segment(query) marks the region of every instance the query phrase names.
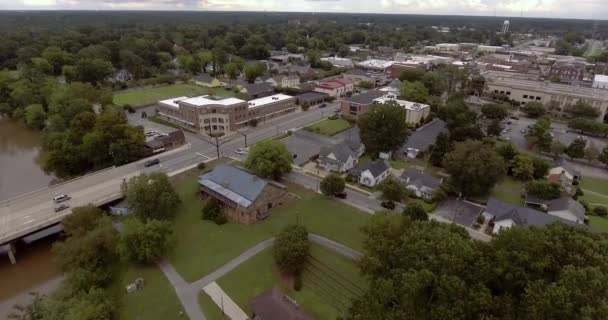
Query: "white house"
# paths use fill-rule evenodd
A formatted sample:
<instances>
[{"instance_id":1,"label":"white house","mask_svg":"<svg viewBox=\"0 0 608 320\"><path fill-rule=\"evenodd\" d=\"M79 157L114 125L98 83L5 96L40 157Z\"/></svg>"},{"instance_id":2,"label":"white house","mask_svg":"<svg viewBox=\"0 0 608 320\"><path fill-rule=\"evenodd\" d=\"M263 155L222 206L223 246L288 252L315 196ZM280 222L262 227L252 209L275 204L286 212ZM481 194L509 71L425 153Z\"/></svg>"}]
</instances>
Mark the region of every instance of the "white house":
<instances>
[{"instance_id":1,"label":"white house","mask_svg":"<svg viewBox=\"0 0 608 320\"><path fill-rule=\"evenodd\" d=\"M598 74L594 76L594 80L592 86L594 88L604 89L608 89L608 75L602 75Z\"/></svg>"},{"instance_id":2,"label":"white house","mask_svg":"<svg viewBox=\"0 0 608 320\"><path fill-rule=\"evenodd\" d=\"M342 141L338 143L330 146L322 147L317 161L319 166L329 171L345 172L355 167L364 150L363 144L352 141Z\"/></svg>"},{"instance_id":3,"label":"white house","mask_svg":"<svg viewBox=\"0 0 608 320\"><path fill-rule=\"evenodd\" d=\"M573 186L573 182L580 179L581 177L580 171L579 171L567 163L563 159L555 163L549 170L547 177L549 181L560 184L565 191L569 193L574 193L575 189Z\"/></svg>"},{"instance_id":4,"label":"white house","mask_svg":"<svg viewBox=\"0 0 608 320\"><path fill-rule=\"evenodd\" d=\"M376 161L371 161L359 166L354 169L350 171L352 175L358 176L359 183L366 186L371 187L379 184L383 181L389 176L390 172L390 167L386 161L382 160L374 160Z\"/></svg>"},{"instance_id":5,"label":"white house","mask_svg":"<svg viewBox=\"0 0 608 320\"><path fill-rule=\"evenodd\" d=\"M587 218L586 215L586 211L583 205L577 201L569 197L564 197L549 201L547 205L547 210L548 214L567 220L571 221L576 223L583 224Z\"/></svg>"},{"instance_id":6,"label":"white house","mask_svg":"<svg viewBox=\"0 0 608 320\"><path fill-rule=\"evenodd\" d=\"M578 225L574 223L556 216L532 209L511 204L495 198L490 198L484 211L483 214L486 218L491 219L494 224L493 230L493 234L497 234L503 231L516 226L525 227L535 226L540 227L553 223L558 222L570 225Z\"/></svg>"},{"instance_id":7,"label":"white house","mask_svg":"<svg viewBox=\"0 0 608 320\"><path fill-rule=\"evenodd\" d=\"M442 182L442 178L436 177L423 171L415 169L407 169L401 174L400 179L404 186L405 185L406 189L412 191L417 197L425 199L430 200L434 197L435 193L440 187Z\"/></svg>"},{"instance_id":8,"label":"white house","mask_svg":"<svg viewBox=\"0 0 608 320\"><path fill-rule=\"evenodd\" d=\"M290 88L299 88L300 82L300 78L296 75L279 75L281 76L277 76L267 79L266 82L270 83L273 87Z\"/></svg>"}]
</instances>

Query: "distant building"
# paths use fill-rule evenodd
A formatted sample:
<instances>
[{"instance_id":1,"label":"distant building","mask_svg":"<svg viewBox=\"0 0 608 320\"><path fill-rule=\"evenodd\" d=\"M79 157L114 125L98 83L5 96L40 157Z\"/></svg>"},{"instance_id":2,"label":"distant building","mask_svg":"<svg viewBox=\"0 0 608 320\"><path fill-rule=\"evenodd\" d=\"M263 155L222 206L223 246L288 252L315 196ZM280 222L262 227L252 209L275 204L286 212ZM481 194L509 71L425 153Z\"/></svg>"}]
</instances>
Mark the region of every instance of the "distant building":
<instances>
[{"instance_id":1,"label":"distant building","mask_svg":"<svg viewBox=\"0 0 608 320\"><path fill-rule=\"evenodd\" d=\"M200 193L203 199L214 199L218 204L228 219L243 224L252 224L265 219L270 215L270 210L275 207L281 205L287 194L287 190L285 186L276 182L258 177L243 168L227 165L218 165L210 172L200 176L198 181Z\"/></svg>"},{"instance_id":2,"label":"distant building","mask_svg":"<svg viewBox=\"0 0 608 320\"><path fill-rule=\"evenodd\" d=\"M586 63L572 60L562 60L554 63L551 67L548 74L549 78L558 77L561 82L569 83L577 81L582 81L584 77Z\"/></svg>"},{"instance_id":3,"label":"distant building","mask_svg":"<svg viewBox=\"0 0 608 320\"><path fill-rule=\"evenodd\" d=\"M359 116L365 113L369 110L369 107L373 104L375 99L379 98L385 95L387 93L376 90L370 90L360 94L354 95L350 97L346 97L340 100L340 110L342 114L346 115L355 116Z\"/></svg>"},{"instance_id":4,"label":"distant building","mask_svg":"<svg viewBox=\"0 0 608 320\"><path fill-rule=\"evenodd\" d=\"M165 135L155 137L145 143L145 147L153 154L162 152L170 150L178 147L186 143L185 136L183 131L178 129L169 133Z\"/></svg>"},{"instance_id":5,"label":"distant building","mask_svg":"<svg viewBox=\"0 0 608 320\"><path fill-rule=\"evenodd\" d=\"M353 168L358 162L364 151L364 146L359 142L347 140L328 146L322 147L317 161L319 166L329 171L345 172Z\"/></svg>"},{"instance_id":6,"label":"distant building","mask_svg":"<svg viewBox=\"0 0 608 320\"><path fill-rule=\"evenodd\" d=\"M395 103L402 107L406 110L406 117L405 122L410 125L414 125L422 123L430 114L430 105L420 103L397 99L395 95L387 95L382 97L374 99L374 103L384 104L389 103Z\"/></svg>"},{"instance_id":7,"label":"distant building","mask_svg":"<svg viewBox=\"0 0 608 320\"><path fill-rule=\"evenodd\" d=\"M316 92L312 91L314 92L305 92L300 94L296 96L296 100L297 104L302 105L312 106L313 105L320 104L329 99L329 95L325 93Z\"/></svg>"},{"instance_id":8,"label":"distant building","mask_svg":"<svg viewBox=\"0 0 608 320\"><path fill-rule=\"evenodd\" d=\"M417 158L420 153L427 152L436 141L439 134L446 130L446 123L440 119L434 119L434 120L414 131L403 146L400 149L401 153L407 157L413 159Z\"/></svg>"},{"instance_id":9,"label":"distant building","mask_svg":"<svg viewBox=\"0 0 608 320\"><path fill-rule=\"evenodd\" d=\"M570 225L576 225L576 223L536 210L505 202L496 198L490 198L484 211L483 215L493 223L493 234L497 234L501 232L516 226L523 227L539 227L558 222Z\"/></svg>"},{"instance_id":10,"label":"distant building","mask_svg":"<svg viewBox=\"0 0 608 320\"><path fill-rule=\"evenodd\" d=\"M382 72L370 70L357 69L353 69L348 71L343 74L344 77L349 79L353 82L356 87L360 86L362 82L366 82L372 85L372 88L383 85L388 81L386 74Z\"/></svg>"},{"instance_id":11,"label":"distant building","mask_svg":"<svg viewBox=\"0 0 608 320\"><path fill-rule=\"evenodd\" d=\"M592 85L593 88L604 89L608 89L608 75L604 75L596 74Z\"/></svg>"},{"instance_id":12,"label":"distant building","mask_svg":"<svg viewBox=\"0 0 608 320\"><path fill-rule=\"evenodd\" d=\"M314 91L328 94L331 97L337 98L343 96L348 92L352 92L354 89L354 84L350 79L346 78L337 78L339 79L328 80L320 82L315 88Z\"/></svg>"},{"instance_id":13,"label":"distant building","mask_svg":"<svg viewBox=\"0 0 608 320\"><path fill-rule=\"evenodd\" d=\"M298 60L304 60L305 58L303 54L281 53L283 54L272 55L270 58L271 61L281 63L287 63L291 61Z\"/></svg>"},{"instance_id":14,"label":"distant building","mask_svg":"<svg viewBox=\"0 0 608 320\"><path fill-rule=\"evenodd\" d=\"M554 216L577 223L582 224L587 220L586 211L583 205L570 197L563 197L556 199L552 200L547 203L547 213Z\"/></svg>"},{"instance_id":15,"label":"distant building","mask_svg":"<svg viewBox=\"0 0 608 320\"><path fill-rule=\"evenodd\" d=\"M459 44L449 43L439 43L441 44L436 44L435 47L437 51L458 51L460 50L460 46Z\"/></svg>"},{"instance_id":16,"label":"distant building","mask_svg":"<svg viewBox=\"0 0 608 320\"><path fill-rule=\"evenodd\" d=\"M435 193L441 185L443 179L432 175L421 170L413 169L404 170L399 179L406 189L414 193L417 197L425 199L430 200L434 197Z\"/></svg>"},{"instance_id":17,"label":"distant building","mask_svg":"<svg viewBox=\"0 0 608 320\"><path fill-rule=\"evenodd\" d=\"M206 73L202 73L193 77L192 80L195 84L206 87L213 88L220 87L222 84L217 78L213 77Z\"/></svg>"},{"instance_id":18,"label":"distant building","mask_svg":"<svg viewBox=\"0 0 608 320\"><path fill-rule=\"evenodd\" d=\"M281 88L299 88L300 82L300 77L296 75L278 75L280 76L275 76L265 81L269 83L273 86Z\"/></svg>"},{"instance_id":19,"label":"distant building","mask_svg":"<svg viewBox=\"0 0 608 320\"><path fill-rule=\"evenodd\" d=\"M509 31L510 26L510 22L509 20L505 20L502 27L502 34L507 34Z\"/></svg>"},{"instance_id":20,"label":"distant building","mask_svg":"<svg viewBox=\"0 0 608 320\"><path fill-rule=\"evenodd\" d=\"M262 79L259 83L245 84L240 91L240 93L245 94L248 99L255 99L270 96L274 94L274 88L271 83L265 82L270 78L265 78L267 79Z\"/></svg>"},{"instance_id":21,"label":"distant building","mask_svg":"<svg viewBox=\"0 0 608 320\"><path fill-rule=\"evenodd\" d=\"M354 64L352 60L347 58L333 57L329 57L325 58L321 58L321 61L326 61L332 64L332 66L344 68L353 68Z\"/></svg>"},{"instance_id":22,"label":"distant building","mask_svg":"<svg viewBox=\"0 0 608 320\"><path fill-rule=\"evenodd\" d=\"M363 61L356 64L356 66L357 66L364 69L376 70L384 72L395 62L393 61L377 59L369 59L364 61Z\"/></svg>"}]
</instances>

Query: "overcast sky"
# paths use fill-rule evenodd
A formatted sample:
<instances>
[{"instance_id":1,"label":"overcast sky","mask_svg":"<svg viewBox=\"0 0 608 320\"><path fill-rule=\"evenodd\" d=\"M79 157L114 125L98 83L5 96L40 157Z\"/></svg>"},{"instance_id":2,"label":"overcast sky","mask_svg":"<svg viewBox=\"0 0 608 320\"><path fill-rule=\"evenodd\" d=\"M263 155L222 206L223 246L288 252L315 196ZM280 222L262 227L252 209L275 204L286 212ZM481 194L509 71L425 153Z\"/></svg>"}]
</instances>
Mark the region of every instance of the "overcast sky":
<instances>
[{"instance_id":1,"label":"overcast sky","mask_svg":"<svg viewBox=\"0 0 608 320\"><path fill-rule=\"evenodd\" d=\"M545 17L568 18L601 19L608 17L608 0L0 0L0 9L17 9L54 10L58 9L79 10L214 10L237 11L264 11L339 12L372 13L436 14L507 16L520 16L523 9L523 17Z\"/></svg>"}]
</instances>

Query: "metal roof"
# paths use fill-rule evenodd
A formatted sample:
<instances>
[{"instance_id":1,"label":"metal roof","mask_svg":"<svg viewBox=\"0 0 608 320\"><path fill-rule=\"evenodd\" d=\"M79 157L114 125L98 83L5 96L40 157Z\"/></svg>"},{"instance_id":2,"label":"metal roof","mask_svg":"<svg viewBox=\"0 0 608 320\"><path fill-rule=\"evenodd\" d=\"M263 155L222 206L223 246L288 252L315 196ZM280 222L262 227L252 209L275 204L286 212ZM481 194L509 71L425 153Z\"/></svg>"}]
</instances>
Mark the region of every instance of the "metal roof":
<instances>
[{"instance_id":1,"label":"metal roof","mask_svg":"<svg viewBox=\"0 0 608 320\"><path fill-rule=\"evenodd\" d=\"M228 165L219 165L210 172L199 177L199 184L208 188L224 196L243 207L249 207L257 198L260 195L267 184L267 181L241 168Z\"/></svg>"}]
</instances>

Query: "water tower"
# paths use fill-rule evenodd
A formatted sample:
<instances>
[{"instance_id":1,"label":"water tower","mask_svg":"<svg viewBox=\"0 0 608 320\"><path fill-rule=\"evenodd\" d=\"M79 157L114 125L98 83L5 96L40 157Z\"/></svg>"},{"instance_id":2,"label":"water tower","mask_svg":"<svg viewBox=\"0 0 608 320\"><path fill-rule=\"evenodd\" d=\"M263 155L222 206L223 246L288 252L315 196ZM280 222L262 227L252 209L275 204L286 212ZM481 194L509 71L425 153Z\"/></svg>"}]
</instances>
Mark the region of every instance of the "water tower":
<instances>
[{"instance_id":1,"label":"water tower","mask_svg":"<svg viewBox=\"0 0 608 320\"><path fill-rule=\"evenodd\" d=\"M509 32L509 28L510 24L509 20L505 20L502 27L502 33L505 34Z\"/></svg>"}]
</instances>

